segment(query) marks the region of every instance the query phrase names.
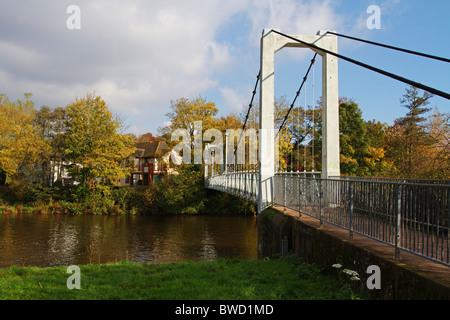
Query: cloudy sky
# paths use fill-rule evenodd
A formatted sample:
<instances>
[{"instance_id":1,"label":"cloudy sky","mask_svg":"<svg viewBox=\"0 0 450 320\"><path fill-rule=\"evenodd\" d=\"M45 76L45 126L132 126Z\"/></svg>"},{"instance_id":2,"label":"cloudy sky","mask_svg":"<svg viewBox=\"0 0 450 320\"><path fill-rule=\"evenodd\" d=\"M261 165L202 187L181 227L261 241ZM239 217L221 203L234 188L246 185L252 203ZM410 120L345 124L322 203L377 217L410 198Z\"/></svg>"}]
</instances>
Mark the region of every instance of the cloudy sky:
<instances>
[{"instance_id":1,"label":"cloudy sky","mask_svg":"<svg viewBox=\"0 0 450 320\"><path fill-rule=\"evenodd\" d=\"M201 97L216 103L221 115L242 111L248 105L259 68L259 44L263 28L275 28L286 34L313 35L319 30L334 30L341 33L450 58L449 19L450 1L444 0L421 1L417 0L338 0L334 1L320 0L142 0L123 1L115 0L0 0L0 91L13 100L23 97L23 93L31 92L37 108L44 104L51 107L64 106L90 92L101 96L115 113L121 115L133 134L154 133L166 122L171 100ZM364 118L390 123L405 113L399 101L407 85L341 61L339 61L340 95L352 98L361 106ZM449 64L404 55L339 38L339 52L345 55L450 93ZM286 49L276 55L276 95L293 99L313 53L306 49ZM366 22L370 15L366 10L371 4L381 7L381 29L368 29ZM67 28L67 21L73 21L73 12L66 12L70 4L80 7L80 29ZM435 96L431 103L442 112L450 112L449 101ZM319 81L315 86L315 98L321 95Z\"/></svg>"}]
</instances>

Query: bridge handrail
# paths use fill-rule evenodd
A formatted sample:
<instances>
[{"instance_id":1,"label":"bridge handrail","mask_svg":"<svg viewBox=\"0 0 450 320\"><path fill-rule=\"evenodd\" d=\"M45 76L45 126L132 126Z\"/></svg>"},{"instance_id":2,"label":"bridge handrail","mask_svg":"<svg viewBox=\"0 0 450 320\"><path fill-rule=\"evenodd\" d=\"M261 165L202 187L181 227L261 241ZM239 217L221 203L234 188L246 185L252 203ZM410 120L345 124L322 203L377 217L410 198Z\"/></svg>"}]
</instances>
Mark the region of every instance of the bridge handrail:
<instances>
[{"instance_id":1,"label":"bridge handrail","mask_svg":"<svg viewBox=\"0 0 450 320\"><path fill-rule=\"evenodd\" d=\"M326 179L288 174L276 174L274 182L274 204L298 211L300 216L304 214L311 216L325 222L347 229L351 239L354 232L394 246L396 254L401 250L410 252L444 264L450 266L450 184L407 183L388 181L374 181L336 178Z\"/></svg>"},{"instance_id":2,"label":"bridge handrail","mask_svg":"<svg viewBox=\"0 0 450 320\"><path fill-rule=\"evenodd\" d=\"M450 179L426 179L404 178L400 178L378 177L364 177L346 176L343 176L339 177L331 177L333 178L351 180L362 181L366 180L373 181L379 181L392 182L420 184L450 184Z\"/></svg>"}]
</instances>

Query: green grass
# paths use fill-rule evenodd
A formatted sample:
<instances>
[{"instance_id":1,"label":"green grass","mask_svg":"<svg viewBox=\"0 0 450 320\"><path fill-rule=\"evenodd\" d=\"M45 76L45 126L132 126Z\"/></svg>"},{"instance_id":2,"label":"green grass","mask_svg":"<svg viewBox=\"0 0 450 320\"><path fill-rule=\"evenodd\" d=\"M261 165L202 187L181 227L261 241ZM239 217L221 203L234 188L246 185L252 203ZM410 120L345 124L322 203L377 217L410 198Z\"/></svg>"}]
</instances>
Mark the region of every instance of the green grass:
<instances>
[{"instance_id":1,"label":"green grass","mask_svg":"<svg viewBox=\"0 0 450 320\"><path fill-rule=\"evenodd\" d=\"M210 261L155 264L134 263L127 261L112 264L80 266L81 278L81 289L68 290L66 283L71 274L66 273L67 267L55 267L43 268L29 267L21 268L13 266L7 269L0 269L0 299L7 300L114 300L223 300L289 300L293 299L310 300L343 300L359 298L354 296L348 286L328 275L324 274L315 266L302 263L296 258L289 257L275 260L264 259L251 261L232 259L221 259Z\"/></svg>"}]
</instances>

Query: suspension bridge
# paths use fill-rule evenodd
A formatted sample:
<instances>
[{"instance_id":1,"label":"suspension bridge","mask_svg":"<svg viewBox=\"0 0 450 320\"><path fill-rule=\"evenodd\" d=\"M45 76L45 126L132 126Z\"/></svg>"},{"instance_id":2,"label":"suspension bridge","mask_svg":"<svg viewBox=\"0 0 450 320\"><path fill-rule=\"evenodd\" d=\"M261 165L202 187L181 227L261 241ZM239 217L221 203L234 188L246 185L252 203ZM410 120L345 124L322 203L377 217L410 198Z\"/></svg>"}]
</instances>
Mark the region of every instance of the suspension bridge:
<instances>
[{"instance_id":1,"label":"suspension bridge","mask_svg":"<svg viewBox=\"0 0 450 320\"><path fill-rule=\"evenodd\" d=\"M345 61L450 100L450 94L350 58L338 53L338 38L340 37L447 63L449 59L352 37L329 31L320 31L314 36L288 35L273 29L264 29L261 40L260 68L242 129L227 135L224 161L219 164L212 162L205 166L205 187L240 197L257 205L258 217L266 208L279 207L296 211L300 217L306 215L348 230L350 240L357 233L395 247L396 256L403 250L446 265L450 267L449 208L449 180L425 180L349 177L341 176L340 163L338 75L338 60ZM276 105L274 89L275 79L275 54L284 48L307 48L313 51L313 56L293 101L285 115L280 115ZM322 62L321 91L321 146L315 145L315 119L316 115L314 90L315 82L315 65L320 57ZM321 163L319 167L315 160L317 147L321 148ZM296 107L296 103L301 104L304 95L304 108ZM254 105L259 93L259 109ZM258 157L251 157L251 153L256 153ZM252 138L256 133L257 139Z\"/></svg>"}]
</instances>

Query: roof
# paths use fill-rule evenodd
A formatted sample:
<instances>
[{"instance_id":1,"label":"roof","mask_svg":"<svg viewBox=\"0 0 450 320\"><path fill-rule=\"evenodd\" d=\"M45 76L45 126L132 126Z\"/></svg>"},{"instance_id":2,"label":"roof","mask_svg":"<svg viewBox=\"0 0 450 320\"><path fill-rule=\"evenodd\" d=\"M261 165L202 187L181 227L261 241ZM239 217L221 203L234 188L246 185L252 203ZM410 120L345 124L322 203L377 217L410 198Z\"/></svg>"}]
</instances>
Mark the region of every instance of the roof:
<instances>
[{"instance_id":1,"label":"roof","mask_svg":"<svg viewBox=\"0 0 450 320\"><path fill-rule=\"evenodd\" d=\"M154 141L148 142L144 142L136 143L136 147L138 150L136 154L138 157L145 158L152 158L160 156L163 151L168 148L167 144L162 141L156 140Z\"/></svg>"}]
</instances>

